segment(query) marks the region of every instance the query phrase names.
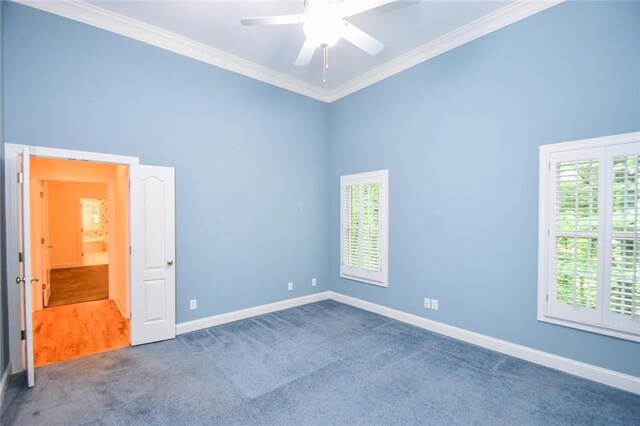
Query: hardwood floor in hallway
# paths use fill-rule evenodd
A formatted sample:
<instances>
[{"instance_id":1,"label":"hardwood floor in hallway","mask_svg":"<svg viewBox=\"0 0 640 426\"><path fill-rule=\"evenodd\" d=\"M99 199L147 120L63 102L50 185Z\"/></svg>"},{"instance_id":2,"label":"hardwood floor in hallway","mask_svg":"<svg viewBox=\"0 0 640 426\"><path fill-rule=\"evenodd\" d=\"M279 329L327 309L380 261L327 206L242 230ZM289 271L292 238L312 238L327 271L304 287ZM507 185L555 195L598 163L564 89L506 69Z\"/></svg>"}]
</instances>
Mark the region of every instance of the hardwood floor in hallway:
<instances>
[{"instance_id":1,"label":"hardwood floor in hallway","mask_svg":"<svg viewBox=\"0 0 640 426\"><path fill-rule=\"evenodd\" d=\"M34 312L33 316L34 332L34 355L36 367L48 364L123 347L130 345L130 335L129 320L122 316L114 301L110 299L47 308Z\"/></svg>"},{"instance_id":2,"label":"hardwood floor in hallway","mask_svg":"<svg viewBox=\"0 0 640 426\"><path fill-rule=\"evenodd\" d=\"M109 298L108 265L101 265L56 269L51 270L51 295L48 306L57 306L105 299Z\"/></svg>"}]
</instances>

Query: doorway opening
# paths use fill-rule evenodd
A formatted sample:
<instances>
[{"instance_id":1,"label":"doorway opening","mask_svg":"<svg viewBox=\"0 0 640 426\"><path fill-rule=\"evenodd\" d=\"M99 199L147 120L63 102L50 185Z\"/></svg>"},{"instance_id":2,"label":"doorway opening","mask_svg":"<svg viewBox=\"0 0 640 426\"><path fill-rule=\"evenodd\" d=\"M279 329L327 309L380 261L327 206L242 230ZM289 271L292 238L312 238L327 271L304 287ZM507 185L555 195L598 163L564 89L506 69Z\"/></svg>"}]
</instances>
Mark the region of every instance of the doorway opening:
<instances>
[{"instance_id":1,"label":"doorway opening","mask_svg":"<svg viewBox=\"0 0 640 426\"><path fill-rule=\"evenodd\" d=\"M30 172L31 274L39 279L33 284L32 314L33 326L34 362L36 367L122 347L130 346L129 259L129 173L128 166L61 159L32 157L30 159Z\"/></svg>"},{"instance_id":2,"label":"doorway opening","mask_svg":"<svg viewBox=\"0 0 640 426\"><path fill-rule=\"evenodd\" d=\"M110 221L128 236L129 246L116 244L114 239L118 232L109 232L109 300L124 300L129 306L118 306L118 310L129 320L131 346L175 338L176 332L175 213L175 172L173 167L141 165L137 157L5 143L4 171L5 183L5 205L7 276L16 278L6 283L9 354L12 375L25 370L29 388L35 386L33 311L34 304L44 300L44 296L33 297L42 287L32 268L31 189L32 174L30 157L67 161L62 169L50 171L66 172L73 177L73 164L92 163L96 166L122 166L116 170L128 173L129 181L121 180L120 190L129 194L126 210L113 209L127 214L118 218L109 213ZM112 285L120 273L129 284L122 289L126 292L126 299L111 299L111 294L118 289ZM111 247L124 249L112 256ZM67 181L87 182L86 178L80 179L76 177ZM58 181L63 179L44 177L43 181ZM120 267L112 269L112 264L115 260ZM93 183L106 183L98 180L88 180ZM118 190L112 185L113 192Z\"/></svg>"}]
</instances>

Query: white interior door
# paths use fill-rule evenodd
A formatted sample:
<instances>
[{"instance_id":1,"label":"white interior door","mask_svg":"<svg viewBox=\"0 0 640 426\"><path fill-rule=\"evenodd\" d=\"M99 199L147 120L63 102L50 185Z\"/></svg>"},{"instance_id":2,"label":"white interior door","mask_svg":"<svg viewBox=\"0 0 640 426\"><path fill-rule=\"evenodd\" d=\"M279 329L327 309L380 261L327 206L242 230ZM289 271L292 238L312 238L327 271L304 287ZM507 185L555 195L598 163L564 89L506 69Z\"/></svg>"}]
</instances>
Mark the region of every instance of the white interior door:
<instances>
[{"instance_id":1,"label":"white interior door","mask_svg":"<svg viewBox=\"0 0 640 426\"><path fill-rule=\"evenodd\" d=\"M17 283L21 285L21 306L23 337L22 346L24 365L26 366L28 387L33 387L35 382L34 371L33 340L32 307L32 281L37 285L38 277L31 278L30 246L30 190L29 179L30 175L29 168L29 150L26 146L22 153L18 155L18 199L19 249L21 254L22 260L19 265L18 270L20 275L16 279Z\"/></svg>"},{"instance_id":2,"label":"white interior door","mask_svg":"<svg viewBox=\"0 0 640 426\"><path fill-rule=\"evenodd\" d=\"M131 230L131 344L135 345L175 338L175 200L174 169L169 167L141 166L131 169Z\"/></svg>"}]
</instances>

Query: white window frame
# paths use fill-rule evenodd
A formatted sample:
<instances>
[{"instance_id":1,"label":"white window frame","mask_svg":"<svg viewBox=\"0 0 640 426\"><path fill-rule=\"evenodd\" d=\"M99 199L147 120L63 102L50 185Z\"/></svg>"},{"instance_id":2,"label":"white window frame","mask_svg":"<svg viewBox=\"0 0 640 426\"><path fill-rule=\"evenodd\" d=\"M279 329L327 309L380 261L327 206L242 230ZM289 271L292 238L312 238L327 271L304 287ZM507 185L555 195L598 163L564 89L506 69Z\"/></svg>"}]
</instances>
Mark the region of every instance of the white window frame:
<instances>
[{"instance_id":1,"label":"white window frame","mask_svg":"<svg viewBox=\"0 0 640 426\"><path fill-rule=\"evenodd\" d=\"M640 318L631 317L621 322L611 317L618 314L610 314L609 303L609 289L605 283L610 270L610 261L602 261L603 269L598 271L598 302L597 315L586 315L577 308L573 309L567 306L562 309L554 308L553 301L555 285L553 255L550 241L552 236L550 231L555 221L555 212L551 211L553 204L552 199L555 195L552 190L554 172L551 166L551 156L560 157L573 151L590 149L599 150L605 149L612 155L621 152L640 152L640 132L623 134L540 146L539 179L539 225L538 248L538 286L537 319L541 321L628 340L640 342ZM606 199L599 198L599 211L600 215L598 237L599 245L604 248L605 244L599 244L611 238L610 223L612 200L609 193ZM600 164L600 185L611 185L611 173L606 174L612 165ZM599 249L599 257L609 259L611 255L610 251Z\"/></svg>"},{"instance_id":2,"label":"white window frame","mask_svg":"<svg viewBox=\"0 0 640 426\"><path fill-rule=\"evenodd\" d=\"M388 197L389 191L388 170L380 170L376 171L340 176L340 277L348 279L358 281L383 287L388 287ZM380 237L380 264L381 268L379 272L366 270L362 268L343 265L344 235L343 229L344 229L343 215L344 207L344 188L348 185L361 185L378 181L380 185L379 199L380 203L379 209Z\"/></svg>"}]
</instances>

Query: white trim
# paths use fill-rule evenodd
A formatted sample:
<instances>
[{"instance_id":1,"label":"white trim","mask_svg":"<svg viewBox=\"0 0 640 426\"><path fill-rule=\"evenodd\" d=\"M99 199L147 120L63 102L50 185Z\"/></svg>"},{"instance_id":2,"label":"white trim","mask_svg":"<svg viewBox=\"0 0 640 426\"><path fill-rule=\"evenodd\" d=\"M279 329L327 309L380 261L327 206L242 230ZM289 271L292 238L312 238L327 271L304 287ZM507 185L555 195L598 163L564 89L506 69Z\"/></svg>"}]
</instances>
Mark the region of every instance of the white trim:
<instances>
[{"instance_id":1,"label":"white trim","mask_svg":"<svg viewBox=\"0 0 640 426\"><path fill-rule=\"evenodd\" d=\"M291 308L328 299L330 292L326 291L309 295L257 306L230 312L203 318L186 322L176 324L176 335L187 333L207 328L266 314Z\"/></svg>"},{"instance_id":2,"label":"white trim","mask_svg":"<svg viewBox=\"0 0 640 426\"><path fill-rule=\"evenodd\" d=\"M518 0L503 7L494 12L443 35L396 58L370 71L343 84L329 92L330 103L376 83L469 42L559 4L565 0L547 0L537 1Z\"/></svg>"},{"instance_id":3,"label":"white trim","mask_svg":"<svg viewBox=\"0 0 640 426\"><path fill-rule=\"evenodd\" d=\"M12 370L11 361L9 361L4 371L0 380L0 413L2 412L2 408L3 404L4 396L5 391L8 385L8 381L9 375Z\"/></svg>"},{"instance_id":4,"label":"white trim","mask_svg":"<svg viewBox=\"0 0 640 426\"><path fill-rule=\"evenodd\" d=\"M640 377L629 375L527 347L428 319L332 291L325 291L319 293L231 312L182 323L176 324L176 334L178 335L290 308L329 299L372 312L443 335L553 369L640 395Z\"/></svg>"},{"instance_id":5,"label":"white trim","mask_svg":"<svg viewBox=\"0 0 640 426\"><path fill-rule=\"evenodd\" d=\"M440 334L540 365L631 392L640 395L640 377L633 376L570 359L491 337L414 315L335 292L329 291L329 297L334 300L365 310L372 312Z\"/></svg>"},{"instance_id":6,"label":"white trim","mask_svg":"<svg viewBox=\"0 0 640 426\"><path fill-rule=\"evenodd\" d=\"M331 90L316 86L193 40L125 16L111 12L83 1L76 0L44 1L14 0L18 3L80 22L136 40L215 66L297 93L328 103L335 101L450 50L563 2L565 0L518 0L494 12L443 35Z\"/></svg>"},{"instance_id":7,"label":"white trim","mask_svg":"<svg viewBox=\"0 0 640 426\"><path fill-rule=\"evenodd\" d=\"M628 133L598 137L572 141L541 145L539 148L540 153L546 153L568 151L577 149L594 148L623 144L624 143L634 143L640 141L640 131Z\"/></svg>"},{"instance_id":8,"label":"white trim","mask_svg":"<svg viewBox=\"0 0 640 426\"><path fill-rule=\"evenodd\" d=\"M326 90L255 63L233 55L207 45L134 19L130 18L78 0L42 1L16 0L17 3L67 18L136 40L230 71L309 97L325 102L329 101Z\"/></svg>"}]
</instances>

